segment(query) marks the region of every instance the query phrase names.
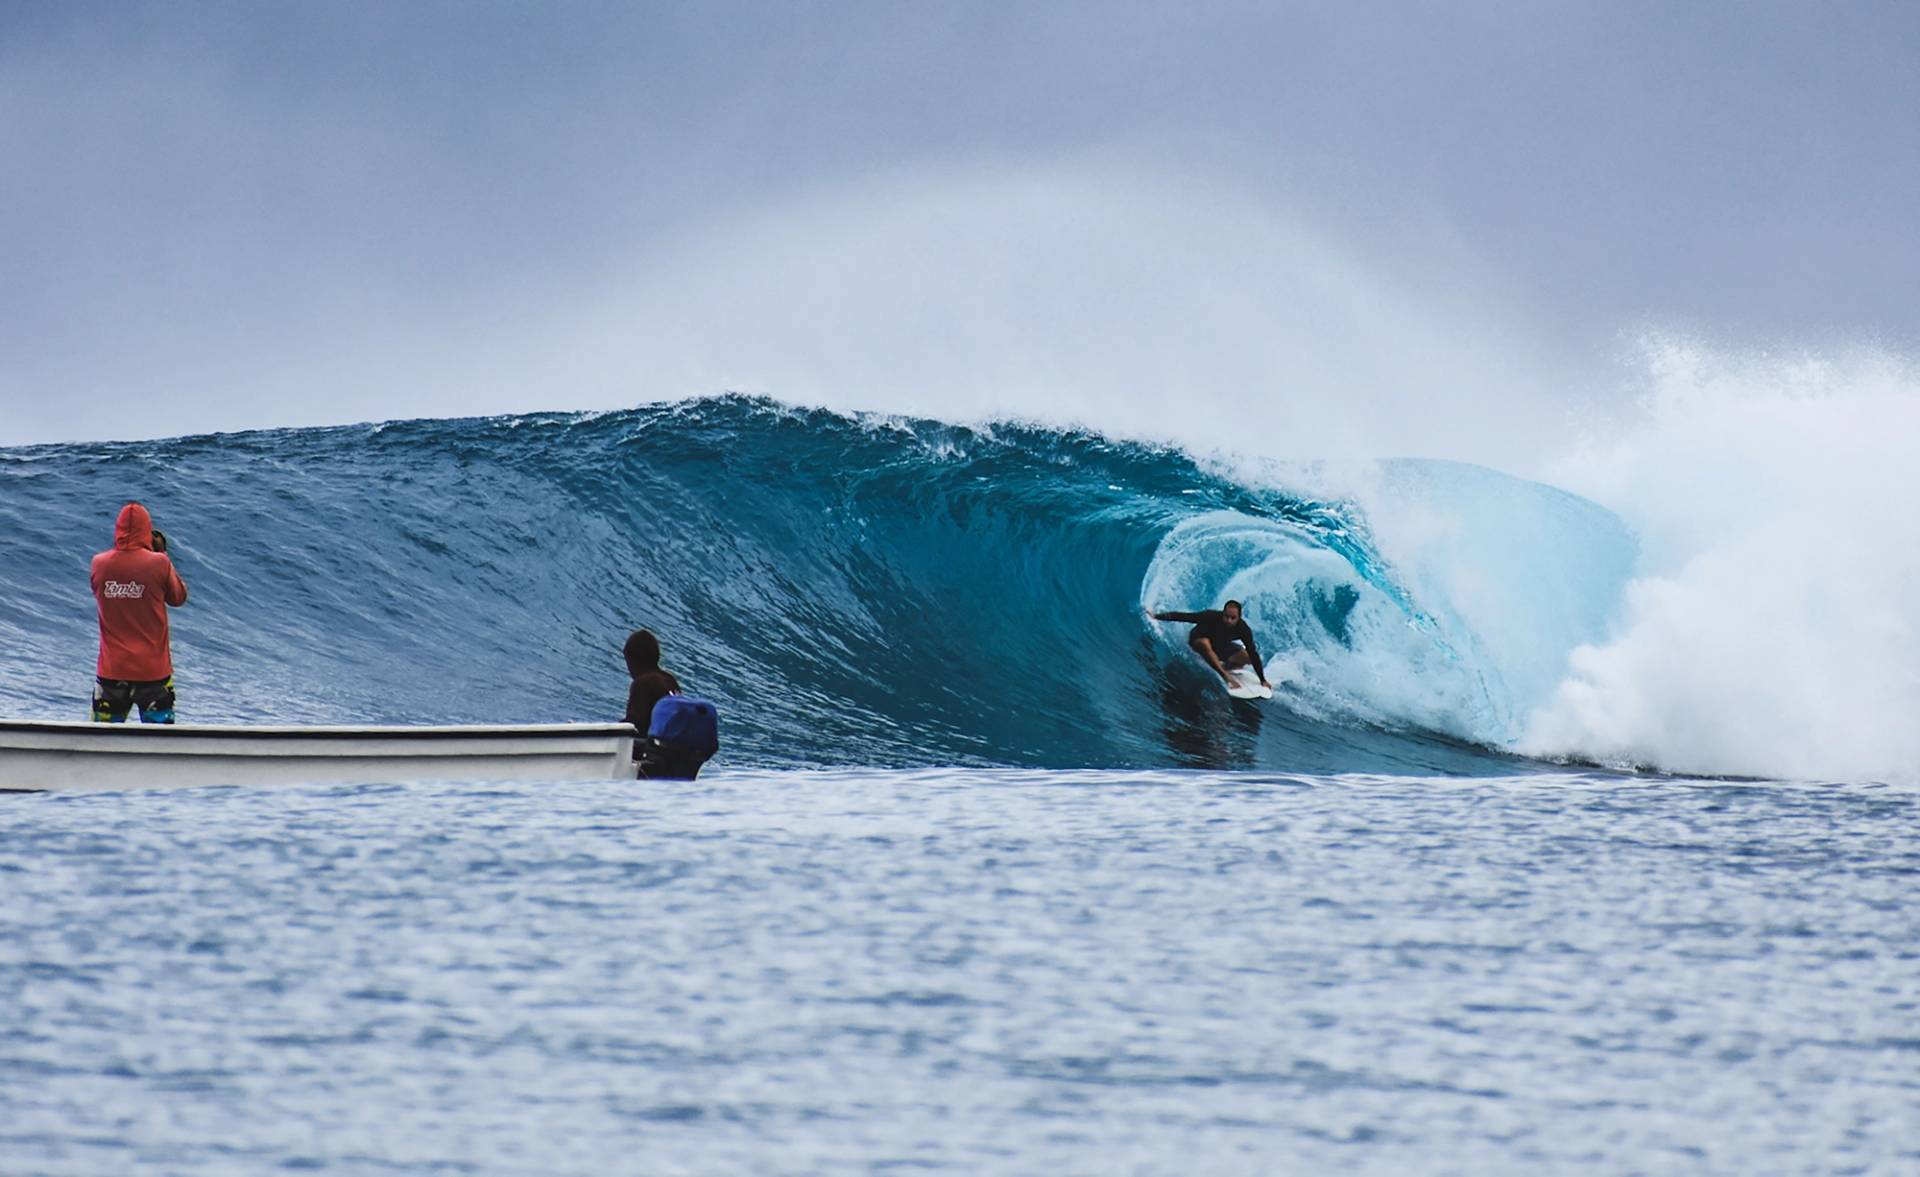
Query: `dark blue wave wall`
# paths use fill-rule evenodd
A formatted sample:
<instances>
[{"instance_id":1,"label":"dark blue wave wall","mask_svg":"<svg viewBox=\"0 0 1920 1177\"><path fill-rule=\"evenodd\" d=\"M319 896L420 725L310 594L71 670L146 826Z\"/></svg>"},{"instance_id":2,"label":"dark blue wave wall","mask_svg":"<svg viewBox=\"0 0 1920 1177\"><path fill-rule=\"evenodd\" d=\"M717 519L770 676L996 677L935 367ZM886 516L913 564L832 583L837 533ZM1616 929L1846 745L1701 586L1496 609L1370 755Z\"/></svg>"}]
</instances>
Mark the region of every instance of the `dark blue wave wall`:
<instances>
[{"instance_id":1,"label":"dark blue wave wall","mask_svg":"<svg viewBox=\"0 0 1920 1177\"><path fill-rule=\"evenodd\" d=\"M730 396L614 413L436 421L0 451L0 640L8 648L0 712L24 717L83 717L95 642L86 562L109 541L118 505L139 497L170 536L193 600L175 615L175 654L184 718L197 721L520 722L617 718L625 692L619 645L630 627L653 627L685 685L722 706L724 761L742 764L1194 765L1321 771L1502 772L1511 761L1472 742L1499 743L1476 719L1397 721L1391 708L1342 710L1304 696L1259 708L1231 703L1208 684L1172 637L1142 618L1166 583L1164 541L1226 517L1283 532L1420 625L1444 627L1375 551L1353 508L1221 478L1179 451L1009 424L977 429L801 409ZM1275 586L1260 622L1285 642L1353 645L1334 581ZM1209 582L1231 583L1238 540L1219 548ZM1482 657L1457 631L1442 642L1450 659ZM1586 640L1605 620L1594 615L1552 641Z\"/></svg>"}]
</instances>

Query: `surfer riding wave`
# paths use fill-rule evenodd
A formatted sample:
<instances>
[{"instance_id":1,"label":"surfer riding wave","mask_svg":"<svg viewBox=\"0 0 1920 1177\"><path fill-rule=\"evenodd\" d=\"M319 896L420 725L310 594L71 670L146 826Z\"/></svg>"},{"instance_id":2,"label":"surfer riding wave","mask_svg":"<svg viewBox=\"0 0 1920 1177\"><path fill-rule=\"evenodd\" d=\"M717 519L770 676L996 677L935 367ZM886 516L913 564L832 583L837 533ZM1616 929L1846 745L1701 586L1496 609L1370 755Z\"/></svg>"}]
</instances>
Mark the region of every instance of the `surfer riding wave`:
<instances>
[{"instance_id":1,"label":"surfer riding wave","mask_svg":"<svg viewBox=\"0 0 1920 1177\"><path fill-rule=\"evenodd\" d=\"M1192 612L1171 611L1152 614L1156 621L1193 624L1188 643L1222 678L1230 689L1236 685L1233 671L1250 664L1262 687L1271 688L1264 673L1264 666L1250 628L1244 620L1241 602L1229 599L1221 609Z\"/></svg>"}]
</instances>

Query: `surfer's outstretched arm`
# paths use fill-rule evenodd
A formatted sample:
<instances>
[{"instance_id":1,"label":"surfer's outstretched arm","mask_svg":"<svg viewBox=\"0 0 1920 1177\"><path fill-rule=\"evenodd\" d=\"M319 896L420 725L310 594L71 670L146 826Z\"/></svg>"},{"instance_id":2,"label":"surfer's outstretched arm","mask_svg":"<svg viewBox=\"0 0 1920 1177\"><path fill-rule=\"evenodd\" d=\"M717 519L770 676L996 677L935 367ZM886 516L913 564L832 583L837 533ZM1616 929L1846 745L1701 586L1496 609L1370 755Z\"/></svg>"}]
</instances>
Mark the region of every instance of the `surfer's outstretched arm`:
<instances>
[{"instance_id":1,"label":"surfer's outstretched arm","mask_svg":"<svg viewBox=\"0 0 1920 1177\"><path fill-rule=\"evenodd\" d=\"M1160 621L1196 624L1206 619L1202 613L1169 611L1151 614L1154 619Z\"/></svg>"}]
</instances>

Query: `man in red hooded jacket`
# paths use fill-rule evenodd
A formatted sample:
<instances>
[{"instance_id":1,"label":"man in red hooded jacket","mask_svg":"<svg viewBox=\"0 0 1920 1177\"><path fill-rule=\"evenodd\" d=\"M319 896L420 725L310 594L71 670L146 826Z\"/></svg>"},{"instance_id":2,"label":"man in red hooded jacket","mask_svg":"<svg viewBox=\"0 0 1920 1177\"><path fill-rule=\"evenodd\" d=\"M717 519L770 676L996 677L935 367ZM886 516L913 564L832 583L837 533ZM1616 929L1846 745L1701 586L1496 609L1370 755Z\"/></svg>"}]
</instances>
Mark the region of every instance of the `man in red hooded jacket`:
<instances>
[{"instance_id":1,"label":"man in red hooded jacket","mask_svg":"<svg viewBox=\"0 0 1920 1177\"><path fill-rule=\"evenodd\" d=\"M132 706L139 705L142 723L173 723L174 696L167 608L185 605L188 591L165 552L165 537L153 529L149 513L140 503L130 502L119 512L113 548L92 557L91 582L98 608L100 643L92 715L96 722L124 723Z\"/></svg>"}]
</instances>

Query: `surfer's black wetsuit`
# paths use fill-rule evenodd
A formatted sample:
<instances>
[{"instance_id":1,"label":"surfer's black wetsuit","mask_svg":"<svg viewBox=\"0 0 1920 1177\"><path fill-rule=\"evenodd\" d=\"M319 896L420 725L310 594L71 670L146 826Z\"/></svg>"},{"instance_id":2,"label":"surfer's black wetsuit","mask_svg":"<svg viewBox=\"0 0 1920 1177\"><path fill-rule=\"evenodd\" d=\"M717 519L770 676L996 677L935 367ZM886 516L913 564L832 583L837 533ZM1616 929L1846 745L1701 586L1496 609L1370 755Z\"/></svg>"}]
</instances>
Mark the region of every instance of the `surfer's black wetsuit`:
<instances>
[{"instance_id":1,"label":"surfer's black wetsuit","mask_svg":"<svg viewBox=\"0 0 1920 1177\"><path fill-rule=\"evenodd\" d=\"M1188 638L1190 645L1203 638L1209 642L1216 656L1224 662L1232 654L1234 643L1244 643L1252 667L1259 678L1265 680L1263 662L1244 616L1238 622L1229 625L1222 610L1206 610L1198 612L1166 612L1154 614L1155 620L1188 623L1194 626Z\"/></svg>"}]
</instances>

